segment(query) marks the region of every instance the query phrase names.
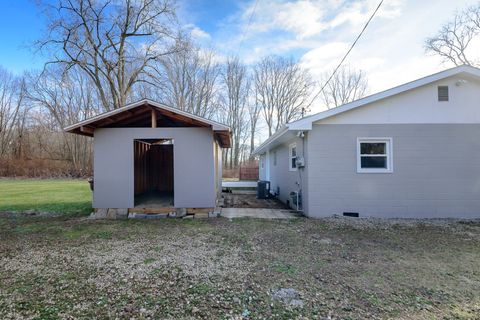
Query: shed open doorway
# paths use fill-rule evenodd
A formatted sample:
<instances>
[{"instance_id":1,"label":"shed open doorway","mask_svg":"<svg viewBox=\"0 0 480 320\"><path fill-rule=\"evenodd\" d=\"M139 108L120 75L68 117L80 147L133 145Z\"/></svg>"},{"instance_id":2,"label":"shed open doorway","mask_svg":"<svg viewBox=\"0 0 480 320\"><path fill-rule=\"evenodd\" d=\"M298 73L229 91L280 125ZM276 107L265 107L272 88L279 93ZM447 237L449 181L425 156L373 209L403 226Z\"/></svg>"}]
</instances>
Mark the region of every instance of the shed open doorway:
<instances>
[{"instance_id":1,"label":"shed open doorway","mask_svg":"<svg viewBox=\"0 0 480 320\"><path fill-rule=\"evenodd\" d=\"M134 203L136 208L155 208L174 207L174 157L173 150L174 146L173 139L134 139Z\"/></svg>"}]
</instances>

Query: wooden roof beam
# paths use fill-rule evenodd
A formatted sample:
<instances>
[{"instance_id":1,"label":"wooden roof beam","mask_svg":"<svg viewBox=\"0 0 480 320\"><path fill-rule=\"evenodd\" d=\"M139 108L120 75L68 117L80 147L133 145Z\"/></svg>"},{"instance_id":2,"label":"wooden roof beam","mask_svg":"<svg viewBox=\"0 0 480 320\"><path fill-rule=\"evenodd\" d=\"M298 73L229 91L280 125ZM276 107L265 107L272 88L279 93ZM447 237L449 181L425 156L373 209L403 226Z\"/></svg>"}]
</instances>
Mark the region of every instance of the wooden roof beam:
<instances>
[{"instance_id":1,"label":"wooden roof beam","mask_svg":"<svg viewBox=\"0 0 480 320\"><path fill-rule=\"evenodd\" d=\"M151 110L151 127L153 128L157 128L157 114L155 109L153 107Z\"/></svg>"},{"instance_id":2,"label":"wooden roof beam","mask_svg":"<svg viewBox=\"0 0 480 320\"><path fill-rule=\"evenodd\" d=\"M127 117L115 123L115 126L119 126L126 125L134 123L138 121L149 121L150 119L150 115L147 113L142 113L132 117Z\"/></svg>"},{"instance_id":3,"label":"wooden roof beam","mask_svg":"<svg viewBox=\"0 0 480 320\"><path fill-rule=\"evenodd\" d=\"M90 135L93 135L94 133L94 128L93 128L90 126L81 126L80 128L80 132Z\"/></svg>"},{"instance_id":4,"label":"wooden roof beam","mask_svg":"<svg viewBox=\"0 0 480 320\"><path fill-rule=\"evenodd\" d=\"M165 110L160 110L161 113L166 115L176 120L187 123L197 126L202 127L211 127L211 125L201 122L191 118L189 118L179 114Z\"/></svg>"}]
</instances>

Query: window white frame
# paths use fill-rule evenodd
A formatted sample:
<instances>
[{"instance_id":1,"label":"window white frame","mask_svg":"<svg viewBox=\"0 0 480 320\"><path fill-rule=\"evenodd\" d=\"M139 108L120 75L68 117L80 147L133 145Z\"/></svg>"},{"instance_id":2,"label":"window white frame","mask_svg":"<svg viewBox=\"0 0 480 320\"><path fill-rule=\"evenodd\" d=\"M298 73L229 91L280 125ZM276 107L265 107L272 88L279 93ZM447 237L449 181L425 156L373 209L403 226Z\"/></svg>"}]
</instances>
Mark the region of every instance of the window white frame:
<instances>
[{"instance_id":1,"label":"window white frame","mask_svg":"<svg viewBox=\"0 0 480 320\"><path fill-rule=\"evenodd\" d=\"M297 167L295 163L295 167L292 166L292 160L295 159L296 161L298 154L296 143L293 143L289 145L289 157L288 161L289 171L297 171ZM293 155L293 149L295 149L295 155Z\"/></svg>"},{"instance_id":2,"label":"window white frame","mask_svg":"<svg viewBox=\"0 0 480 320\"><path fill-rule=\"evenodd\" d=\"M390 137L358 137L357 140L357 173L393 173L393 139ZM361 151L361 143L385 143L385 154L379 155L372 154L364 155L365 156L373 157L378 156L386 157L387 168L361 168L361 160L362 156Z\"/></svg>"}]
</instances>

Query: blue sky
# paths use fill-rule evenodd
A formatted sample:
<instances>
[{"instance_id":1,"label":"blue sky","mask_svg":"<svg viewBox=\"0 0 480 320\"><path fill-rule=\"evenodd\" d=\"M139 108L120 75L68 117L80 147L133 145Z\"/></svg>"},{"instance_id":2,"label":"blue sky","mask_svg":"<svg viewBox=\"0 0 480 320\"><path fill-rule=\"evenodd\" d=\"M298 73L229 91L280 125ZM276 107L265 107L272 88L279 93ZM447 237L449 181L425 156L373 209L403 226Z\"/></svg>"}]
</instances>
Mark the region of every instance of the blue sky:
<instances>
[{"instance_id":1,"label":"blue sky","mask_svg":"<svg viewBox=\"0 0 480 320\"><path fill-rule=\"evenodd\" d=\"M43 59L35 59L31 45L36 39L41 36L41 31L44 26L44 21L33 1L29 0L0 0L0 37L1 41L0 54L0 65L16 73L21 73L22 71L41 67L43 63Z\"/></svg>"},{"instance_id":2,"label":"blue sky","mask_svg":"<svg viewBox=\"0 0 480 320\"><path fill-rule=\"evenodd\" d=\"M234 1L178 0L178 15L181 22L203 46L215 49L220 60L230 55L239 55L247 64L253 64L266 55L274 54L294 57L318 79L337 64L380 0L361 0L353 1L331 0L264 0ZM365 71L368 75L371 93L388 88L449 67L436 57L426 55L423 46L425 38L435 33L455 12L479 1L475 0L452 1L448 0L422 1L407 0L386 0L384 4L345 63ZM45 22L33 0L0 0L0 65L16 73L43 66L44 57L33 54L30 44L41 36ZM476 44L475 49L480 51L480 44Z\"/></svg>"},{"instance_id":3,"label":"blue sky","mask_svg":"<svg viewBox=\"0 0 480 320\"><path fill-rule=\"evenodd\" d=\"M218 5L209 1L197 1L190 7L191 1L185 0L181 4L181 15L191 26L193 34L197 35L197 40L207 46L213 47L222 55L238 55L247 63L254 63L265 55L274 54L295 57L318 80L336 66L364 25L380 0L358 0L354 1L330 0L255 0L240 2L222 2ZM450 20L457 10L461 10L470 5L478 3L478 0L453 1L449 0L422 1L412 0L386 0L347 60L347 64L365 71L369 79L370 93L380 91L450 67L449 63L444 63L439 58L425 53L424 42L426 37L434 35L444 23ZM472 52L480 53L480 41L473 44Z\"/></svg>"},{"instance_id":4,"label":"blue sky","mask_svg":"<svg viewBox=\"0 0 480 320\"><path fill-rule=\"evenodd\" d=\"M326 74L330 75L332 70L340 61L378 4L380 0L272 0L226 1L219 4L203 1L182 0L180 15L189 26L197 40L206 46L213 47L221 56L238 55L248 64L254 63L266 55L272 54L295 57L305 69L309 70L314 81L320 81ZM368 94L372 94L440 71L453 66L434 56L426 54L424 47L425 38L435 35L443 24L451 20L456 11L480 2L478 0L385 0L384 3L345 63L366 73L369 84ZM326 108L321 99L317 99L311 107L310 113L320 112ZM480 43L478 40L471 49L480 59Z\"/></svg>"}]
</instances>

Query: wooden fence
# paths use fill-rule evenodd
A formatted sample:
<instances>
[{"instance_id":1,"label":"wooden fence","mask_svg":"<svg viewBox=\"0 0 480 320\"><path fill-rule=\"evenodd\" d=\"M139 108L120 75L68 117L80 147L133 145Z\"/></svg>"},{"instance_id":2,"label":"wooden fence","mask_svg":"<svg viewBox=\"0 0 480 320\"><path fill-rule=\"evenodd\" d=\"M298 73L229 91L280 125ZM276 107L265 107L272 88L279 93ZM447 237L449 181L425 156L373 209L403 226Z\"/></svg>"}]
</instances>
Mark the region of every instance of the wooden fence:
<instances>
[{"instance_id":1,"label":"wooden fence","mask_svg":"<svg viewBox=\"0 0 480 320\"><path fill-rule=\"evenodd\" d=\"M251 162L245 163L239 166L239 180L253 180L255 181L259 179L259 166L258 161L255 161Z\"/></svg>"}]
</instances>

